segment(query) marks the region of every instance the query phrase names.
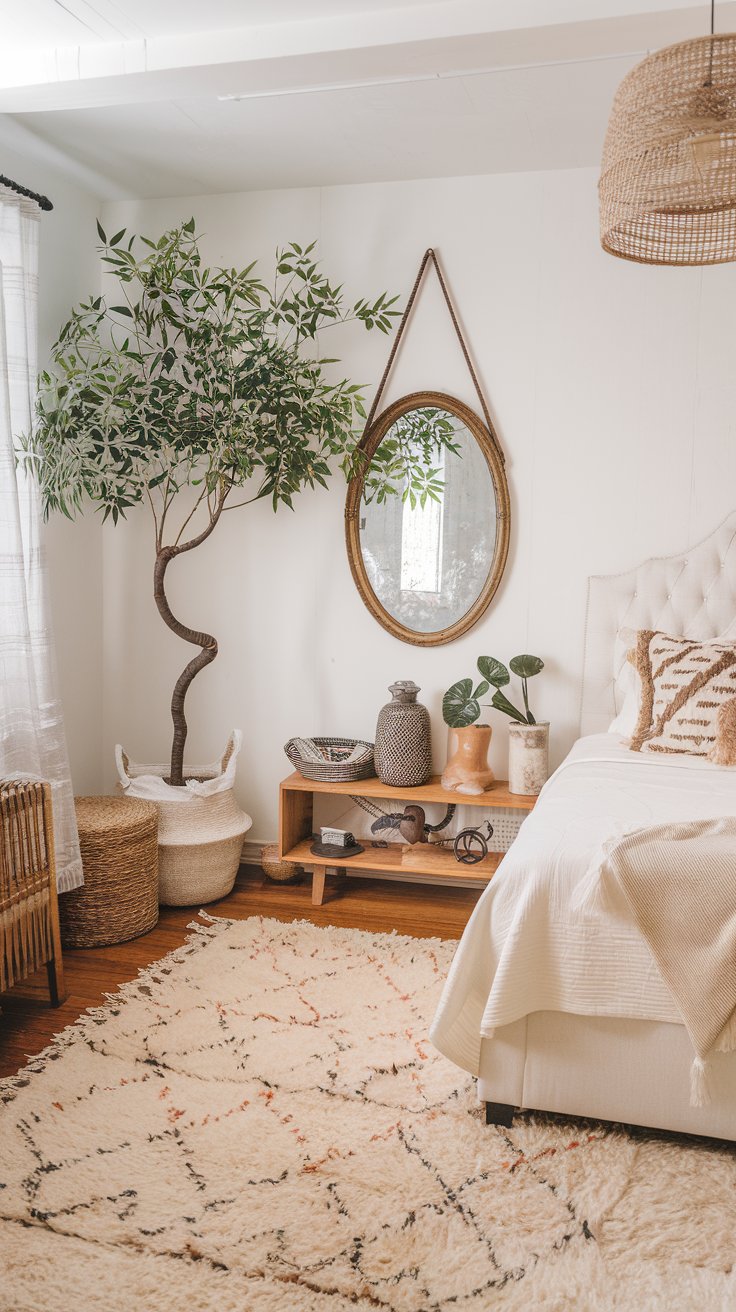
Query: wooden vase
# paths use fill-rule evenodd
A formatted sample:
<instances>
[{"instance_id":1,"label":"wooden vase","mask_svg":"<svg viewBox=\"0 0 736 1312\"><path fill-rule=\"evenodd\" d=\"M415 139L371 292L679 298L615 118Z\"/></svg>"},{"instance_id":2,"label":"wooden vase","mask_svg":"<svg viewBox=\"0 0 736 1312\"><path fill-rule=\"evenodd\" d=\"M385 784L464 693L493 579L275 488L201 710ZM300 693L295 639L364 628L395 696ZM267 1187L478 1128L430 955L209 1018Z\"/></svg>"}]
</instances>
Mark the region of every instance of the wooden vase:
<instances>
[{"instance_id":1,"label":"wooden vase","mask_svg":"<svg viewBox=\"0 0 736 1312\"><path fill-rule=\"evenodd\" d=\"M491 787L494 781L494 774L488 764L488 755L492 734L492 727L487 725L473 725L453 730L456 737L456 747L443 772L441 781L444 788L463 794L473 796L479 795Z\"/></svg>"}]
</instances>

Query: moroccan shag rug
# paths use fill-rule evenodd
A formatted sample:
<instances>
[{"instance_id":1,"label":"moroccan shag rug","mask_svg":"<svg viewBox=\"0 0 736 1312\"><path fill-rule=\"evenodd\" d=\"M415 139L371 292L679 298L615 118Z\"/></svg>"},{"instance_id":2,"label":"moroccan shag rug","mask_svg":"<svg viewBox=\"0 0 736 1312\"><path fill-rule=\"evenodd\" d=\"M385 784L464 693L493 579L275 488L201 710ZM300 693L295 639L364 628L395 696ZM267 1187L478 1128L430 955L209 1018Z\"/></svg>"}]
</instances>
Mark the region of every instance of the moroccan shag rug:
<instances>
[{"instance_id":1,"label":"moroccan shag rug","mask_svg":"<svg viewBox=\"0 0 736 1312\"><path fill-rule=\"evenodd\" d=\"M471 1081L431 1049L426 1033L455 944L260 919L233 921L202 918L187 943L68 1030L18 1077L0 1083L0 1308L6 1312L298 1312L480 1312L485 1309L720 1311L736 1307L736 1164L729 1148L523 1117L510 1132L484 1126Z\"/></svg>"}]
</instances>

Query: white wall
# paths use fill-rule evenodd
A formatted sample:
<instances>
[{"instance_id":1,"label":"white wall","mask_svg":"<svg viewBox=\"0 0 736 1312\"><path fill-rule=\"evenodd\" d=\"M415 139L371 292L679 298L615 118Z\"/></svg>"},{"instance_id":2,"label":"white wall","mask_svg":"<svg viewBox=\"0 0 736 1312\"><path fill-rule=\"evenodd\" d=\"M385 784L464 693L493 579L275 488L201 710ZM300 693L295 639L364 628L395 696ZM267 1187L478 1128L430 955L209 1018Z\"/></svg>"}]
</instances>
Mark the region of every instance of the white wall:
<instances>
[{"instance_id":1,"label":"white wall","mask_svg":"<svg viewBox=\"0 0 736 1312\"><path fill-rule=\"evenodd\" d=\"M254 838L275 834L278 779L289 769L281 746L291 734L328 732L371 737L389 682L414 677L433 715L437 768L443 765L445 738L439 706L443 689L473 670L477 655L531 651L544 657L548 668L534 686L534 710L552 720L555 763L577 733L587 575L627 568L646 555L675 552L709 531L734 505L736 481L735 269L671 270L634 266L604 255L598 246L596 171L580 170L105 205L102 218L109 230L125 225L152 235L194 213L208 261L240 265L258 257L269 270L276 243L318 237L326 269L355 297L388 288L406 297L426 245L438 248L463 319L505 451L512 498L512 547L504 581L486 617L466 637L444 648L418 649L399 643L373 621L352 584L343 542L343 487L337 477L328 492L304 493L294 515L259 504L228 516L207 545L171 568L171 603L184 620L217 634L221 655L197 680L188 700L190 762L211 759L233 725L246 731L239 795L254 817ZM190 652L162 626L151 599L151 529L142 511L122 528L104 532L103 750L109 767L113 743L120 739L137 760L162 760L169 749L169 690ZM427 292L386 400L419 387L447 390L473 404L475 399L433 287ZM330 348L355 380L374 386L386 361L387 339L352 328L336 330ZM494 712L493 768L505 774L506 723Z\"/></svg>"},{"instance_id":2,"label":"white wall","mask_svg":"<svg viewBox=\"0 0 736 1312\"><path fill-rule=\"evenodd\" d=\"M76 793L96 792L100 789L102 756L102 540L100 524L90 514L74 525L55 515L47 525L46 540L61 695L64 708L73 782ZM0 171L25 186L49 197L55 208L41 217L39 269L39 367L44 367L50 347L73 305L99 285L99 263L95 248L95 223L100 201L90 189L69 177L68 171L36 150L36 143L15 124L0 115Z\"/></svg>"}]
</instances>

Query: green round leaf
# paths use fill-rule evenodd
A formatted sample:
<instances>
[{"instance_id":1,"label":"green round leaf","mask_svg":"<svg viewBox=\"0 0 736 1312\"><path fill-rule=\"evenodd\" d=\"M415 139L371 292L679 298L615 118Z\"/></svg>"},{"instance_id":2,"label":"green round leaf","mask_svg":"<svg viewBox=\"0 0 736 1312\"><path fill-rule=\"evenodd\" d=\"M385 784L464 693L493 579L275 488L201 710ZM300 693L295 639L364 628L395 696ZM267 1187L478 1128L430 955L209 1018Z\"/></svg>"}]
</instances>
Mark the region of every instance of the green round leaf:
<instances>
[{"instance_id":1,"label":"green round leaf","mask_svg":"<svg viewBox=\"0 0 736 1312\"><path fill-rule=\"evenodd\" d=\"M481 656L478 660L477 665L480 672L484 679L491 685L498 688L509 683L510 677L508 670L502 663L495 658L486 656Z\"/></svg>"},{"instance_id":2,"label":"green round leaf","mask_svg":"<svg viewBox=\"0 0 736 1312\"><path fill-rule=\"evenodd\" d=\"M529 678L539 673L544 667L544 662L538 657L526 654L517 656L511 659L509 663L511 671L518 677L523 678Z\"/></svg>"},{"instance_id":3,"label":"green round leaf","mask_svg":"<svg viewBox=\"0 0 736 1312\"><path fill-rule=\"evenodd\" d=\"M447 725L453 728L463 728L472 724L480 717L480 705L473 695L472 679L466 678L455 683L445 694L443 698L443 717Z\"/></svg>"},{"instance_id":4,"label":"green round leaf","mask_svg":"<svg viewBox=\"0 0 736 1312\"><path fill-rule=\"evenodd\" d=\"M523 713L511 703L501 691L497 689L492 699L491 704L494 708L509 716L511 719L521 723L531 723L534 721L527 721Z\"/></svg>"}]
</instances>

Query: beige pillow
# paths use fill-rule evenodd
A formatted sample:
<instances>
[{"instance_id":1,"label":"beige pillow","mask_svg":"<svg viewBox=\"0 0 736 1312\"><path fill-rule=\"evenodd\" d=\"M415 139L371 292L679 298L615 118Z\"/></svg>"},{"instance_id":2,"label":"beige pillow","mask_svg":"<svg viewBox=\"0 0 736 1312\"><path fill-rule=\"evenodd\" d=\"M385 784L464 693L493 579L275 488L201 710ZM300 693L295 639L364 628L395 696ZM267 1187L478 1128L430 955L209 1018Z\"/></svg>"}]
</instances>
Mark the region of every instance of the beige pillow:
<instances>
[{"instance_id":1,"label":"beige pillow","mask_svg":"<svg viewBox=\"0 0 736 1312\"><path fill-rule=\"evenodd\" d=\"M736 765L736 644L720 642L697 642L649 630L638 632L635 649L628 655L641 677L641 697L638 720L631 739L631 748L637 751L700 756L720 765Z\"/></svg>"}]
</instances>

